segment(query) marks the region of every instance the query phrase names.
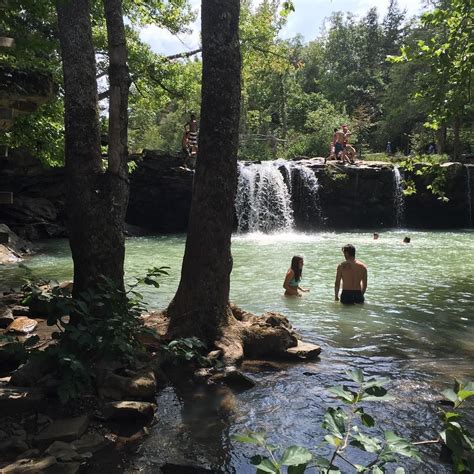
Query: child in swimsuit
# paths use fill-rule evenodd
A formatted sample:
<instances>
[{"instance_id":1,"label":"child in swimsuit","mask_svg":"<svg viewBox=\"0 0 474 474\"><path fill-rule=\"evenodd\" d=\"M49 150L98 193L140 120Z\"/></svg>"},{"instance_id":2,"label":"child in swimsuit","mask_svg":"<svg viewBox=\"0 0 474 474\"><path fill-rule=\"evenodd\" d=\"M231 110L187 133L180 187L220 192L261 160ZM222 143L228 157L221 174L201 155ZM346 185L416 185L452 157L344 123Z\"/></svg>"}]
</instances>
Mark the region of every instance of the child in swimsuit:
<instances>
[{"instance_id":1,"label":"child in swimsuit","mask_svg":"<svg viewBox=\"0 0 474 474\"><path fill-rule=\"evenodd\" d=\"M284 282L283 287L285 290L285 296L302 296L301 292L308 292L308 289L304 289L299 286L302 278L302 272L304 261L302 256L293 256L291 263L291 266L288 270Z\"/></svg>"}]
</instances>

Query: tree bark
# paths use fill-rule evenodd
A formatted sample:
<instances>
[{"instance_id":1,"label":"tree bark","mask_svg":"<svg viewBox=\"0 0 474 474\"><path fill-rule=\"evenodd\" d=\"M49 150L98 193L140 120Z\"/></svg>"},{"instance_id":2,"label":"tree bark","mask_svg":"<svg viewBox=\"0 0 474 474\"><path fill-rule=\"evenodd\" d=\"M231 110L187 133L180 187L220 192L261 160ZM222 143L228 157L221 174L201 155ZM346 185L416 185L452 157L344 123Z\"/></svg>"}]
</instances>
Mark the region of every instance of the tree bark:
<instances>
[{"instance_id":1,"label":"tree bark","mask_svg":"<svg viewBox=\"0 0 474 474\"><path fill-rule=\"evenodd\" d=\"M438 154L442 154L445 153L446 147L446 125L441 125L436 132L437 152Z\"/></svg>"},{"instance_id":2,"label":"tree bark","mask_svg":"<svg viewBox=\"0 0 474 474\"><path fill-rule=\"evenodd\" d=\"M100 275L108 276L118 287L123 287L123 270L124 248L123 224L126 207L126 192L128 185L124 178L103 172L100 145L100 136L97 101L96 67L90 19L90 0L57 0L56 7L58 16L59 36L63 66L65 101L65 155L68 186L67 204L69 237L74 265L74 283L73 296L77 297L86 289L96 287Z\"/></svg>"},{"instance_id":3,"label":"tree bark","mask_svg":"<svg viewBox=\"0 0 474 474\"><path fill-rule=\"evenodd\" d=\"M241 59L238 33L240 0L203 0L202 5L202 38L203 52L202 97L199 147L187 239L180 283L176 294L167 311L170 321L168 333L170 337L183 336L197 336L210 344L221 337L225 328L235 322L229 304L230 275L232 268L231 241L234 213L234 201L237 183L237 158L240 104Z\"/></svg>"}]
</instances>

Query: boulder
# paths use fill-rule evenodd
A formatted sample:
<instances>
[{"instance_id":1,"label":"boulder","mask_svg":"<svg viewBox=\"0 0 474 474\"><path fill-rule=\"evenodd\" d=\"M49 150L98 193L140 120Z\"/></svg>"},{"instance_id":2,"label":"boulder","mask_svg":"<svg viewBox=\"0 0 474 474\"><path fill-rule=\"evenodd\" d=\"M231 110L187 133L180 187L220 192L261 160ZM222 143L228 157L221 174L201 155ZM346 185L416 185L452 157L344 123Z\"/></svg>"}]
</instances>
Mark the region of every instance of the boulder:
<instances>
[{"instance_id":1,"label":"boulder","mask_svg":"<svg viewBox=\"0 0 474 474\"><path fill-rule=\"evenodd\" d=\"M136 420L137 418L148 419L153 418L156 409L156 405L154 403L134 401L119 401L115 402L110 402L105 405L102 410L102 414L106 420Z\"/></svg>"},{"instance_id":2,"label":"boulder","mask_svg":"<svg viewBox=\"0 0 474 474\"><path fill-rule=\"evenodd\" d=\"M133 373L129 376L118 375L108 370L106 370L97 376L97 388L100 397L118 400L128 399L147 400L153 400L156 392L156 379L153 370L146 370Z\"/></svg>"},{"instance_id":3,"label":"boulder","mask_svg":"<svg viewBox=\"0 0 474 474\"><path fill-rule=\"evenodd\" d=\"M46 449L45 453L55 457L58 461L69 462L73 461L82 460L81 455L73 448L71 444L61 441L55 441Z\"/></svg>"},{"instance_id":4,"label":"boulder","mask_svg":"<svg viewBox=\"0 0 474 474\"><path fill-rule=\"evenodd\" d=\"M54 456L47 456L40 459L20 459L13 463L6 466L0 470L0 474L36 474L45 472L49 468L58 462Z\"/></svg>"},{"instance_id":5,"label":"boulder","mask_svg":"<svg viewBox=\"0 0 474 474\"><path fill-rule=\"evenodd\" d=\"M5 415L40 409L46 405L46 398L44 394L41 390L32 388L8 387L0 388L0 414Z\"/></svg>"},{"instance_id":6,"label":"boulder","mask_svg":"<svg viewBox=\"0 0 474 474\"><path fill-rule=\"evenodd\" d=\"M29 359L28 361L13 372L11 376L10 384L15 386L24 387L31 387L36 386L41 379L55 369L55 365L53 359L42 355Z\"/></svg>"},{"instance_id":7,"label":"boulder","mask_svg":"<svg viewBox=\"0 0 474 474\"><path fill-rule=\"evenodd\" d=\"M299 341L298 342L297 346L289 348L285 351L288 358L293 359L314 359L318 357L321 352L321 347L315 344Z\"/></svg>"},{"instance_id":8,"label":"boulder","mask_svg":"<svg viewBox=\"0 0 474 474\"><path fill-rule=\"evenodd\" d=\"M278 313L266 313L261 317L256 319L248 325L243 335L244 349L244 354L246 358L273 357L279 357L283 355L288 348L296 346L298 342L298 336L292 329L287 319Z\"/></svg>"},{"instance_id":9,"label":"boulder","mask_svg":"<svg viewBox=\"0 0 474 474\"><path fill-rule=\"evenodd\" d=\"M210 380L217 383L223 383L229 387L238 391L246 390L252 388L256 385L255 381L238 370L234 368L227 368L226 370L217 373L211 376Z\"/></svg>"},{"instance_id":10,"label":"boulder","mask_svg":"<svg viewBox=\"0 0 474 474\"><path fill-rule=\"evenodd\" d=\"M79 439L72 442L71 445L78 453L82 454L90 452L93 453L100 450L111 443L111 441L99 434L95 433L86 433Z\"/></svg>"},{"instance_id":11,"label":"boulder","mask_svg":"<svg viewBox=\"0 0 474 474\"><path fill-rule=\"evenodd\" d=\"M0 329L4 329L8 327L14 320L14 318L13 313L9 307L4 304L0 302Z\"/></svg>"},{"instance_id":12,"label":"boulder","mask_svg":"<svg viewBox=\"0 0 474 474\"><path fill-rule=\"evenodd\" d=\"M84 415L82 416L73 418L59 419L54 421L38 434L34 439L35 443L39 446L44 446L56 441L61 441L70 442L79 439L85 432L89 424L89 420L88 416Z\"/></svg>"},{"instance_id":13,"label":"boulder","mask_svg":"<svg viewBox=\"0 0 474 474\"><path fill-rule=\"evenodd\" d=\"M7 331L22 334L26 334L31 332L35 329L38 324L38 322L25 316L21 316L14 319L7 328Z\"/></svg>"}]
</instances>

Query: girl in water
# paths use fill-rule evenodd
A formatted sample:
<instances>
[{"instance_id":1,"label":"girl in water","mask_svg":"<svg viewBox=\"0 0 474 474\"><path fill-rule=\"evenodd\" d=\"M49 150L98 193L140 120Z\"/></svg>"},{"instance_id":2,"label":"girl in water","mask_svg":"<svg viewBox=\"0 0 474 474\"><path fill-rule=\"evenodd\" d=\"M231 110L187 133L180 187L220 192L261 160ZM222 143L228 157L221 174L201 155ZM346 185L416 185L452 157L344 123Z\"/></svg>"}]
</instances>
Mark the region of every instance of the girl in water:
<instances>
[{"instance_id":1,"label":"girl in water","mask_svg":"<svg viewBox=\"0 0 474 474\"><path fill-rule=\"evenodd\" d=\"M299 285L302 278L302 272L304 261L302 256L293 256L291 263L291 266L288 270L284 282L283 286L285 290L285 296L302 296L301 292L307 292L310 290L301 288Z\"/></svg>"}]
</instances>

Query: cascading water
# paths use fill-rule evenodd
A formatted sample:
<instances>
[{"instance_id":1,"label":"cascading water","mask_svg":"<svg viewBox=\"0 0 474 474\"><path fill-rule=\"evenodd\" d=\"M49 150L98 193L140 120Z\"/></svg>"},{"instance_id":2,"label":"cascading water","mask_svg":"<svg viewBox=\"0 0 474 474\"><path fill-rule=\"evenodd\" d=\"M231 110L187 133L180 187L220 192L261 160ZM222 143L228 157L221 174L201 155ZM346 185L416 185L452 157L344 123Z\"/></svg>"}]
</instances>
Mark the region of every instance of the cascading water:
<instances>
[{"instance_id":1,"label":"cascading water","mask_svg":"<svg viewBox=\"0 0 474 474\"><path fill-rule=\"evenodd\" d=\"M291 164L293 186L292 199L295 215L298 225L303 227L314 228L316 224L321 224L322 220L322 213L319 195L319 184L318 179L313 170L299 163L293 163Z\"/></svg>"},{"instance_id":2,"label":"cascading water","mask_svg":"<svg viewBox=\"0 0 474 474\"><path fill-rule=\"evenodd\" d=\"M403 226L404 222L404 198L402 181L402 177L400 173L399 168L395 166L393 169L393 195L394 207L395 223L397 228Z\"/></svg>"},{"instance_id":3,"label":"cascading water","mask_svg":"<svg viewBox=\"0 0 474 474\"><path fill-rule=\"evenodd\" d=\"M290 230L294 224L291 196L282 174L278 169L286 163L280 161L246 165L239 163L239 173L237 193L235 204L239 232L247 231L252 232L261 231L266 232L278 230Z\"/></svg>"},{"instance_id":4,"label":"cascading water","mask_svg":"<svg viewBox=\"0 0 474 474\"><path fill-rule=\"evenodd\" d=\"M465 165L466 171L466 177L467 181L466 185L467 195L466 197L468 209L469 224L469 228L473 226L472 217L472 187L471 180L470 173L472 166L473 165Z\"/></svg>"}]
</instances>

